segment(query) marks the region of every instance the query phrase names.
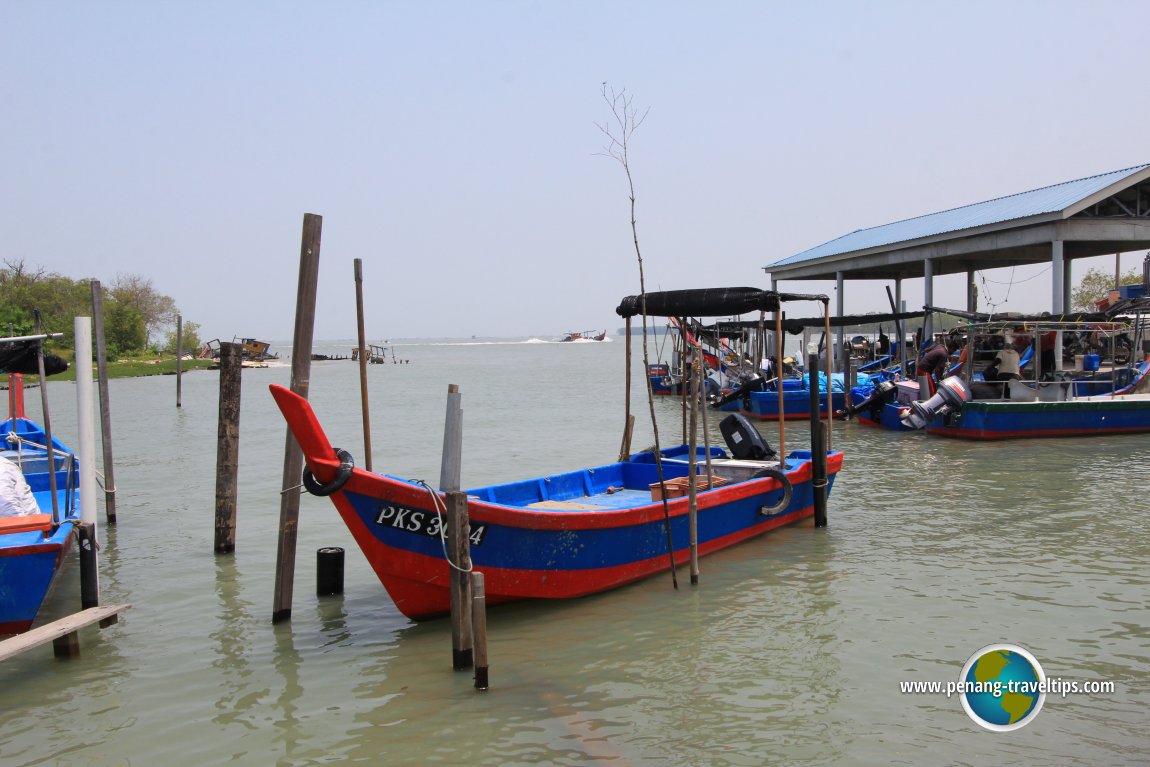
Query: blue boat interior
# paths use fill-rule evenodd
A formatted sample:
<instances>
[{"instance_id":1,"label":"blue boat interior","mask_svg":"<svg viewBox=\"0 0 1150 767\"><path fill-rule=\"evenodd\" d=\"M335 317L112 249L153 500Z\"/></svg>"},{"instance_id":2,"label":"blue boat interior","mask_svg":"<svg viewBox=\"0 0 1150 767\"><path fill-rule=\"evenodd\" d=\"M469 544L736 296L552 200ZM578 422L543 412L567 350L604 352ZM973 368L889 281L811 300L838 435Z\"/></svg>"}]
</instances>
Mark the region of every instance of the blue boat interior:
<instances>
[{"instance_id":1,"label":"blue boat interior","mask_svg":"<svg viewBox=\"0 0 1150 767\"><path fill-rule=\"evenodd\" d=\"M46 445L46 434L39 425L26 419L18 418L15 423L10 419L0 423L0 459L13 461L19 465L42 513L55 514L54 521L58 523L70 519L74 522L78 517L78 465L67 446L53 436L53 462L55 466L56 506L52 501L52 484L46 450L42 446ZM40 539L40 533L21 533L5 536L4 545L24 545L33 538Z\"/></svg>"},{"instance_id":2,"label":"blue boat interior","mask_svg":"<svg viewBox=\"0 0 1150 767\"><path fill-rule=\"evenodd\" d=\"M532 507L548 511L578 510L583 511L612 511L650 504L653 499L651 486L660 482L654 453L646 452L633 455L626 461L532 479L467 490L468 497L495 504L518 507ZM661 450L664 481L687 477L689 473L689 447L682 446ZM788 461L788 469L810 458L809 452L796 451ZM706 448L700 446L697 450L697 472L705 471ZM728 460L728 454L721 448L711 447L712 460ZM777 465L772 460L761 465Z\"/></svg>"}]
</instances>

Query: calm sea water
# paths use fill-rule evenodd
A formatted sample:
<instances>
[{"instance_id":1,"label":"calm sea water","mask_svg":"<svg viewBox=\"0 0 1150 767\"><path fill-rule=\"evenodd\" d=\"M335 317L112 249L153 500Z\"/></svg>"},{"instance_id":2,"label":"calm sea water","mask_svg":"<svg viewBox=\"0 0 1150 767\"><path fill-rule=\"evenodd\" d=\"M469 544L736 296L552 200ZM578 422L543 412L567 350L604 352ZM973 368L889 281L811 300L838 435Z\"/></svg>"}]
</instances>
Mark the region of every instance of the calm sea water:
<instances>
[{"instance_id":1,"label":"calm sea water","mask_svg":"<svg viewBox=\"0 0 1150 767\"><path fill-rule=\"evenodd\" d=\"M829 501L829 528L792 527L703 559L700 585L658 577L603 595L567 602L510 605L489 612L492 690L476 693L469 672L452 672L448 622L410 623L395 610L327 500L303 496L292 621L270 623L285 428L265 387L290 379L287 365L244 371L237 552L213 554L217 375L202 371L184 376L182 409L176 409L174 377L112 381L119 526L102 529L102 599L134 605L115 627L84 630L80 660L58 661L48 645L0 665L0 765L312 765L339 762L408 765L753 765L794 763L880 765L1040 763L1075 765L1144 763L1150 759L1150 541L1144 532L1150 506L1143 486L1150 475L1147 436L974 445L837 423L833 441L847 456ZM460 384L464 410L463 482L472 486L609 461L618 452L623 421L624 339L604 343L414 342L395 346L409 364L369 366L374 469L438 482L447 385ZM987 733L970 721L956 697L901 694L899 681L953 681L975 650L998 641L1022 645L1037 657L1049 678L1116 682L1115 693L1048 698L1036 721L1012 733ZM357 364L336 360L313 365L311 400L334 443L363 460ZM314 597L316 548L333 545L347 549L346 592L341 597ZM50 384L54 431L66 441L75 440L75 388ZM74 559L60 578L46 617L60 617L80 607ZM663 444L679 438L682 417L675 401L656 402ZM652 443L646 403L639 400L636 449ZM805 447L806 426L787 425L787 449ZM777 447L777 427L763 424L762 433ZM316 348L346 355L349 343Z\"/></svg>"}]
</instances>

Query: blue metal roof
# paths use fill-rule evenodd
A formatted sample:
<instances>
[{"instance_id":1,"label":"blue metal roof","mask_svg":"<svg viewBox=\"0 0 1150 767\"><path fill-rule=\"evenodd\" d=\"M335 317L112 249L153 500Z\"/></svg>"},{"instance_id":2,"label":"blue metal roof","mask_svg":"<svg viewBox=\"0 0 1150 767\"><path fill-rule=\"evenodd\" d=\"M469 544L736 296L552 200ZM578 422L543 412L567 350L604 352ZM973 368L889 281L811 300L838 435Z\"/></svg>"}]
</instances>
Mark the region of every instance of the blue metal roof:
<instances>
[{"instance_id":1,"label":"blue metal roof","mask_svg":"<svg viewBox=\"0 0 1150 767\"><path fill-rule=\"evenodd\" d=\"M1148 168L1150 163L1121 170L1046 187L867 229L858 230L769 265L774 266L794 264L813 259L859 251L1006 221L1059 212L1064 210L1128 176Z\"/></svg>"}]
</instances>

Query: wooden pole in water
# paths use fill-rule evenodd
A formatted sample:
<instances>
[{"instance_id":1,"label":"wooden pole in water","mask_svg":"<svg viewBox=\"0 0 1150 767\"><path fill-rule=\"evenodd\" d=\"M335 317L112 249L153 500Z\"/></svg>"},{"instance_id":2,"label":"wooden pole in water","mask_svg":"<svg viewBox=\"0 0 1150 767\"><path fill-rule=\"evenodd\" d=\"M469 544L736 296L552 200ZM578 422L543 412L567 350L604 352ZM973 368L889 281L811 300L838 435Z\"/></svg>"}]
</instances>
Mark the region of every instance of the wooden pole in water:
<instances>
[{"instance_id":1,"label":"wooden pole in water","mask_svg":"<svg viewBox=\"0 0 1150 767\"><path fill-rule=\"evenodd\" d=\"M359 370L360 379L362 420L365 462L366 471L372 471L372 456L370 426L370 417L367 374L367 359L365 341L365 328L362 281L362 259L356 258L354 262L354 274L356 298L357 316Z\"/></svg>"},{"instance_id":2,"label":"wooden pole in water","mask_svg":"<svg viewBox=\"0 0 1150 767\"><path fill-rule=\"evenodd\" d=\"M776 324L775 332L780 350L778 354L778 368L775 372L776 389L778 394L779 451L780 461L780 469L785 471L785 458L786 454L785 443L785 421L784 390L781 361L782 357L781 351L783 310L780 304L775 315ZM809 380L812 380L811 387L817 386L817 377Z\"/></svg>"},{"instance_id":3,"label":"wooden pole in water","mask_svg":"<svg viewBox=\"0 0 1150 767\"><path fill-rule=\"evenodd\" d=\"M462 438L462 414L460 390L458 384L449 384L441 465L440 488L442 492L458 491L460 487L460 473Z\"/></svg>"},{"instance_id":4,"label":"wooden pole in water","mask_svg":"<svg viewBox=\"0 0 1150 767\"><path fill-rule=\"evenodd\" d=\"M176 408L182 408L182 368L183 346L182 319L182 315L177 315L177 329L176 333L177 337L176 364Z\"/></svg>"},{"instance_id":5,"label":"wooden pole in water","mask_svg":"<svg viewBox=\"0 0 1150 767\"><path fill-rule=\"evenodd\" d=\"M489 669L485 591L484 576L482 572L475 571L471 573L471 581L473 598L472 619L474 640L475 688L479 690L489 690Z\"/></svg>"},{"instance_id":6,"label":"wooden pole in water","mask_svg":"<svg viewBox=\"0 0 1150 767\"><path fill-rule=\"evenodd\" d=\"M689 365L689 347L686 336L686 329L685 318L678 318L679 333L678 346L681 350L680 359L680 388L688 383ZM688 439L688 405L683 397L687 395L687 390L683 390L680 394L680 401L682 436L682 443L686 443Z\"/></svg>"},{"instance_id":7,"label":"wooden pole in water","mask_svg":"<svg viewBox=\"0 0 1150 767\"><path fill-rule=\"evenodd\" d=\"M631 333L631 318L627 316L625 328L626 337L625 346L625 426L618 460L621 462L626 461L630 454L630 446L635 422L635 418L631 413L632 344ZM649 378L649 371L644 372Z\"/></svg>"},{"instance_id":8,"label":"wooden pole in water","mask_svg":"<svg viewBox=\"0 0 1150 767\"><path fill-rule=\"evenodd\" d=\"M823 477L825 482L825 452L831 449L832 431L832 407L833 393L831 360L832 356L828 354L828 360L826 365L827 383L826 416L826 428L825 444L822 451L823 457ZM824 326L829 350L830 340L829 299L824 305ZM824 506L824 525L825 523L825 488L824 490L823 500Z\"/></svg>"},{"instance_id":9,"label":"wooden pole in water","mask_svg":"<svg viewBox=\"0 0 1150 767\"><path fill-rule=\"evenodd\" d=\"M91 284L96 351L101 420L101 438L104 470L106 519L109 525L116 525L117 519L112 436L111 432L110 395L106 348L105 328L103 318L102 286L99 281L93 280Z\"/></svg>"},{"instance_id":10,"label":"wooden pole in water","mask_svg":"<svg viewBox=\"0 0 1150 767\"><path fill-rule=\"evenodd\" d=\"M90 523L83 522L76 526L77 542L79 555L81 608L86 609L100 606L100 592L98 572L98 550L95 526Z\"/></svg>"},{"instance_id":11,"label":"wooden pole in water","mask_svg":"<svg viewBox=\"0 0 1150 767\"><path fill-rule=\"evenodd\" d=\"M447 492L447 535L449 554L452 635L453 649L452 655L453 669L458 670L470 668L474 665L473 652L471 566L469 551L469 534L467 499L466 494L457 490Z\"/></svg>"},{"instance_id":12,"label":"wooden pole in water","mask_svg":"<svg viewBox=\"0 0 1150 767\"><path fill-rule=\"evenodd\" d=\"M310 389L311 354L313 343L315 309L322 228L322 216L308 213L304 215L297 294L296 321L293 342L291 383L290 390L307 399ZM297 490L303 467L302 453L289 428L286 432L284 468L281 490L281 505L277 555L277 565L272 619L273 623L290 619L293 593L300 498Z\"/></svg>"},{"instance_id":13,"label":"wooden pole in water","mask_svg":"<svg viewBox=\"0 0 1150 767\"><path fill-rule=\"evenodd\" d=\"M44 430L50 494L51 494L53 522L60 521L59 508L59 501L57 495L56 467L49 406L47 396L47 378L45 368L43 348L43 338L37 341L37 357ZM34 308L35 335L43 336L41 311Z\"/></svg>"},{"instance_id":14,"label":"wooden pole in water","mask_svg":"<svg viewBox=\"0 0 1150 767\"><path fill-rule=\"evenodd\" d=\"M688 492L689 555L690 559L690 584L697 585L699 581L697 511L697 429L699 400L698 393L698 374L700 365L701 347L693 346L692 360L687 369L690 375L689 394L691 400L689 421Z\"/></svg>"},{"instance_id":15,"label":"wooden pole in water","mask_svg":"<svg viewBox=\"0 0 1150 767\"><path fill-rule=\"evenodd\" d=\"M452 639L453 650L452 659L455 671L473 666L472 599L470 575L469 534L466 495L460 491L462 435L462 419L461 396L458 384L449 384L441 469L440 487L446 494L446 517L450 587Z\"/></svg>"},{"instance_id":16,"label":"wooden pole in water","mask_svg":"<svg viewBox=\"0 0 1150 767\"><path fill-rule=\"evenodd\" d=\"M214 549L216 553L230 553L234 551L237 519L238 455L241 391L242 347L238 344L225 342L220 344L219 371L219 411L218 415Z\"/></svg>"},{"instance_id":17,"label":"wooden pole in water","mask_svg":"<svg viewBox=\"0 0 1150 767\"><path fill-rule=\"evenodd\" d=\"M812 474L811 480L814 510L815 527L823 527L827 525L826 510L826 451L823 445L823 432L820 420L819 393L817 382L819 370L819 357L811 354L808 358L808 367L812 382L809 388ZM828 346L827 351L829 356L830 347Z\"/></svg>"}]
</instances>

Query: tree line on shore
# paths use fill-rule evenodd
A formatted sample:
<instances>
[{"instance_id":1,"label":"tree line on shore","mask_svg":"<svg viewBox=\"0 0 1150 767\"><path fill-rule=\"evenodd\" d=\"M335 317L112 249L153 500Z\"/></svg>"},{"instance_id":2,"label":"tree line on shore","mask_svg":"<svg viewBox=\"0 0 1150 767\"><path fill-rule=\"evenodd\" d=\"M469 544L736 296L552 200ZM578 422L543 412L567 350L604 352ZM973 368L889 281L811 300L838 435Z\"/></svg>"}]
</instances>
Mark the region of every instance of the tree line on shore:
<instances>
[{"instance_id":1,"label":"tree line on shore","mask_svg":"<svg viewBox=\"0 0 1150 767\"><path fill-rule=\"evenodd\" d=\"M49 348L74 349L73 317L93 315L92 283L96 278L74 279L29 265L23 260L6 260L0 270L0 333L17 336L33 334L35 327L35 311L40 311L43 333L63 333L63 338L49 343ZM176 321L179 313L174 299L156 291L150 279L134 274L118 274L108 285L102 284L103 319L107 352L111 358L147 354L174 354L177 346ZM196 323L183 320L182 325L184 351L196 352L202 344Z\"/></svg>"}]
</instances>

